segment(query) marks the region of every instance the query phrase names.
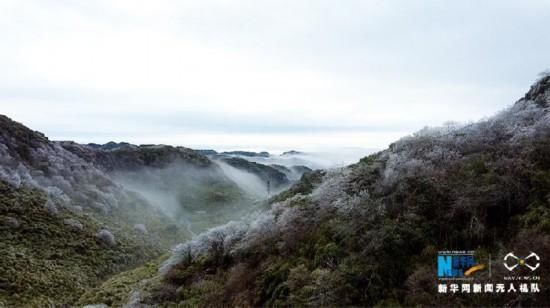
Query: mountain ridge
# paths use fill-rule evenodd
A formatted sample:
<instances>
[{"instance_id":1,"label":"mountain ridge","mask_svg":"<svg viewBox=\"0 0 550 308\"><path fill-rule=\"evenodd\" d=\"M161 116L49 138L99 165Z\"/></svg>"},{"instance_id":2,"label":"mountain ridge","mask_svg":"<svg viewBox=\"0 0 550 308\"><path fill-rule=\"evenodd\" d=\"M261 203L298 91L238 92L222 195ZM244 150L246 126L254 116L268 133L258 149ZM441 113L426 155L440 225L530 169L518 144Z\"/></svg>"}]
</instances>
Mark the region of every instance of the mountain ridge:
<instances>
[{"instance_id":1,"label":"mountain ridge","mask_svg":"<svg viewBox=\"0 0 550 308\"><path fill-rule=\"evenodd\" d=\"M473 298L460 293L452 297L436 293L438 282L433 260L439 250L476 250L480 257L497 264L506 252L535 250L541 255L550 255L550 76L543 76L515 104L494 116L475 123L422 129L391 144L387 149L365 157L355 164L325 171L306 172L287 190L269 199L266 210L250 210L244 217L207 230L193 237L139 194L123 188L114 176L122 173L132 181L144 175L149 185L153 180L165 193L166 185L176 185L171 176L184 174L193 179L198 179L195 169L210 168L213 161L199 152L181 147L116 143L84 145L65 141L50 141L46 136L4 116L0 116L0 215L1 254L6 257L0 260L0 304L11 305L88 304L129 305L247 306L420 305L539 305L549 304L549 269L540 267L541 293L528 297L517 294L506 294L497 299ZM218 174L214 171L201 183L204 196L177 195L194 210L194 202L206 196L223 203L233 196L232 189L211 181ZM16 280L15 269L23 269L31 279L23 282ZM492 274L501 277L507 273L502 267L494 267ZM166 248L179 241L168 256L158 258ZM282 174L290 168L274 165L268 167ZM492 281L485 271L477 277L484 282ZM191 169L179 166L178 161L192 165Z\"/></svg>"},{"instance_id":2,"label":"mountain ridge","mask_svg":"<svg viewBox=\"0 0 550 308\"><path fill-rule=\"evenodd\" d=\"M322 174L320 178L305 179L288 193L274 199L269 211L240 223L231 223L211 230L190 241L177 246L170 257L160 265L156 282L137 290L138 302L148 304L267 306L310 305L326 306L339 305L367 306L434 305L479 305L484 306L527 305L544 306L550 302L548 295L549 269L539 268L541 294L505 294L499 297L472 297L465 294L437 294L438 279L434 262L439 250L476 250L477 256L495 264L491 278L485 270L478 275L479 282L491 282L508 274L499 261L509 251L523 252L536 251L540 255L550 255L550 76L536 82L526 96L504 111L488 119L468 125L425 129L396 141L387 149L366 157L356 164Z\"/></svg>"}]
</instances>

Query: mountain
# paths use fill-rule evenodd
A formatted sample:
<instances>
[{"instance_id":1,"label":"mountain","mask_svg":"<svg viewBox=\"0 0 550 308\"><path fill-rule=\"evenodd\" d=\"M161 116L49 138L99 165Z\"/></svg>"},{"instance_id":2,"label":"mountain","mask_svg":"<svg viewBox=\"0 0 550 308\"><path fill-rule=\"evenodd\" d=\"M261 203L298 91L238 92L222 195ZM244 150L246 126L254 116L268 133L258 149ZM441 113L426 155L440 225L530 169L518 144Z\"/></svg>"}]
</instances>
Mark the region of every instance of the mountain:
<instances>
[{"instance_id":1,"label":"mountain","mask_svg":"<svg viewBox=\"0 0 550 308\"><path fill-rule=\"evenodd\" d=\"M257 157L269 157L270 155L269 153L264 151L260 152L242 151L228 151L220 153L222 154L234 156Z\"/></svg>"},{"instance_id":2,"label":"mountain","mask_svg":"<svg viewBox=\"0 0 550 308\"><path fill-rule=\"evenodd\" d=\"M134 170L145 167L160 168L166 168L175 163L183 163L195 166L201 168L211 167L212 165L209 159L193 150L182 147L175 147L167 145L132 145L128 143L123 143L115 144L111 142L104 145L83 145L69 141L59 142L62 147L87 161L92 162L103 170L108 172L124 170Z\"/></svg>"},{"instance_id":3,"label":"mountain","mask_svg":"<svg viewBox=\"0 0 550 308\"><path fill-rule=\"evenodd\" d=\"M214 162L223 163L242 171L252 174L260 179L263 186L267 187L269 182L270 189L275 192L279 192L289 187L293 183L297 181L304 173L312 171L309 167L301 165L293 165L285 166L278 164L270 164L272 156L267 152L254 152L230 151L219 153L213 150L198 150L197 153L205 155Z\"/></svg>"},{"instance_id":4,"label":"mountain","mask_svg":"<svg viewBox=\"0 0 550 308\"><path fill-rule=\"evenodd\" d=\"M229 156L250 157L269 157L271 153L264 151L260 152L246 151L228 151L218 152L214 150L210 149L197 149L196 152L201 154L203 155L214 156L212 155Z\"/></svg>"},{"instance_id":5,"label":"mountain","mask_svg":"<svg viewBox=\"0 0 550 308\"><path fill-rule=\"evenodd\" d=\"M104 144L100 144L92 143L86 144L90 147L97 149L105 150L109 150L121 148L126 147L134 147L136 146L126 142L121 142L119 143L112 141L109 142Z\"/></svg>"},{"instance_id":6,"label":"mountain","mask_svg":"<svg viewBox=\"0 0 550 308\"><path fill-rule=\"evenodd\" d=\"M245 159L236 157L229 158L224 158L220 160L238 169L244 170L257 176L267 185L269 184L274 191L280 190L284 188L290 184L290 180L288 178L285 173L282 172L271 166L260 164L255 162L251 162Z\"/></svg>"},{"instance_id":7,"label":"mountain","mask_svg":"<svg viewBox=\"0 0 550 308\"><path fill-rule=\"evenodd\" d=\"M193 151L206 156L208 156L220 154L217 151L209 149L197 149Z\"/></svg>"},{"instance_id":8,"label":"mountain","mask_svg":"<svg viewBox=\"0 0 550 308\"><path fill-rule=\"evenodd\" d=\"M82 294L103 282L108 277L156 259L174 244L191 238L194 234L242 217L265 206L265 202L243 190L243 183L233 177L206 156L188 148L163 145L134 145L129 143L81 144L70 141L51 141L46 136L0 114L0 252L3 257L0 261L0 306L74 304ZM271 181L275 191L291 184L284 174L270 167L244 160L231 163L259 181Z\"/></svg>"},{"instance_id":9,"label":"mountain","mask_svg":"<svg viewBox=\"0 0 550 308\"><path fill-rule=\"evenodd\" d=\"M502 264L503 257L512 251L522 256L535 251L543 264L550 253L550 75L539 79L523 97L504 112L477 123L423 129L348 167L312 171L305 167L277 164L269 157L203 153L180 147L160 145L136 145L112 142L102 145L49 140L46 136L6 117L0 116L0 299L0 306L98 305L205 306L422 306L548 306L549 269L543 265L536 272L541 294L510 293L483 297L464 294L439 294L436 261L438 251L476 250L476 257L493 266L491 271L481 270L475 277L479 282L498 282L511 274ZM266 181L289 188L265 201L246 193L257 184L264 188ZM524 266L517 271L521 278L532 274ZM303 172L294 182L289 172ZM180 242L167 254L167 248Z\"/></svg>"},{"instance_id":10,"label":"mountain","mask_svg":"<svg viewBox=\"0 0 550 308\"><path fill-rule=\"evenodd\" d=\"M303 154L302 152L294 150L290 150L290 151L283 152L281 155L281 156L285 156L298 155Z\"/></svg>"},{"instance_id":11,"label":"mountain","mask_svg":"<svg viewBox=\"0 0 550 308\"><path fill-rule=\"evenodd\" d=\"M280 172L284 173L286 176L290 181L291 182L295 182L300 179L300 178L303 174L308 173L313 171L312 169L306 166L301 165L295 166L297 165L289 166L289 167L278 164L271 164L270 167L275 169Z\"/></svg>"},{"instance_id":12,"label":"mountain","mask_svg":"<svg viewBox=\"0 0 550 308\"><path fill-rule=\"evenodd\" d=\"M98 284L113 274L129 269L159 256L178 239L190 238L190 234L170 218L154 207L140 195L124 189L93 163L65 149L61 143L51 141L42 134L4 116L0 116L0 252L0 306L43 305L73 303L87 289Z\"/></svg>"},{"instance_id":13,"label":"mountain","mask_svg":"<svg viewBox=\"0 0 550 308\"><path fill-rule=\"evenodd\" d=\"M483 282L491 282L510 274L502 265L502 259L508 252L527 253L534 250L540 256L550 256L550 76L545 76L535 83L526 95L511 107L491 118L472 124L423 129L394 143L387 149L364 158L356 164L306 177L287 192L273 199L270 209L251 218L217 227L177 246L168 259L160 263L158 272L140 284L133 284L131 295L117 295L131 304L199 306L375 306L423 305L432 306L545 306L549 304L550 268L541 266L536 273L541 290L539 294L510 293L484 296L468 294L438 294L436 257L439 250L476 250L476 256L493 264L492 271L482 270L476 278ZM82 303L99 303L112 300L113 296L104 298L90 294ZM98 294L120 279L125 280L129 273L114 278L93 292Z\"/></svg>"},{"instance_id":14,"label":"mountain","mask_svg":"<svg viewBox=\"0 0 550 308\"><path fill-rule=\"evenodd\" d=\"M161 204L162 209L170 216L181 222L191 233L200 232L233 219L238 219L247 212L261 205L257 197L265 198L265 194L256 195L256 191L248 191L243 179L232 177L232 170L224 170L218 165L219 157L229 157L233 160L227 163L254 177L255 185L265 189L268 180L273 184L273 189L279 191L290 184L284 175L267 166L251 163L243 159L234 158L226 154L220 154L213 157L204 155L200 152L183 147L176 147L165 145L134 145L125 143L90 146L71 142L60 142L61 146L72 153L96 165L114 181L133 191L137 191L153 204Z\"/></svg>"}]
</instances>

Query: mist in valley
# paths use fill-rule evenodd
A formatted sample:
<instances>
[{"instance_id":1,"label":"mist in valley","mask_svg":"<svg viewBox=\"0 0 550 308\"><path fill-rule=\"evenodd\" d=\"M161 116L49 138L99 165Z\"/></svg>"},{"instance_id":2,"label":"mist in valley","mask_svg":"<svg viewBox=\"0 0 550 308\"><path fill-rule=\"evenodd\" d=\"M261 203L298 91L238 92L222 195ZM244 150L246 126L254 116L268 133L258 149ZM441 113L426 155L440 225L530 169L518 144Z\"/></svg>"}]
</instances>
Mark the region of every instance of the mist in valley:
<instances>
[{"instance_id":1,"label":"mist in valley","mask_svg":"<svg viewBox=\"0 0 550 308\"><path fill-rule=\"evenodd\" d=\"M353 162L363 156L366 150L345 150L337 152L290 152L279 155L270 155L266 157L240 157L252 162L279 168L286 168L284 173L289 178L289 184L277 187L255 174L232 166L220 159L211 158L212 164L207 167L199 167L183 162L175 162L163 168L142 167L136 170L111 172L110 175L113 180L127 189L138 193L152 205L177 222L187 230L194 235L231 221L238 221L252 212L260 212L268 209L267 200L271 197L287 189L295 182L299 180L304 171L297 168L305 166L313 170L318 169L328 169L342 166Z\"/></svg>"},{"instance_id":2,"label":"mist in valley","mask_svg":"<svg viewBox=\"0 0 550 308\"><path fill-rule=\"evenodd\" d=\"M228 178L234 182L245 192L250 196L260 200L264 199L268 197L268 189L267 184L263 181L257 176L251 173L244 171L238 169L220 160L214 160L214 162L223 172Z\"/></svg>"},{"instance_id":3,"label":"mist in valley","mask_svg":"<svg viewBox=\"0 0 550 308\"><path fill-rule=\"evenodd\" d=\"M267 188L264 182L254 175L230 166L221 162L217 162L206 168L198 168L182 162L178 162L161 169L144 167L138 170L113 172L111 176L113 180L127 189L138 193L142 196L152 205L176 221L193 234L197 234L215 226L234 220L238 220L245 214L262 208L267 197Z\"/></svg>"},{"instance_id":4,"label":"mist in valley","mask_svg":"<svg viewBox=\"0 0 550 308\"><path fill-rule=\"evenodd\" d=\"M330 149L317 149L309 151L294 151L284 152L280 154L272 154L267 157L262 157L258 156L254 157L247 157L248 160L267 165L281 165L289 168L293 166L305 166L314 170L319 169L329 169L341 167L355 163L364 157L377 151L377 149L363 148L346 148Z\"/></svg>"}]
</instances>

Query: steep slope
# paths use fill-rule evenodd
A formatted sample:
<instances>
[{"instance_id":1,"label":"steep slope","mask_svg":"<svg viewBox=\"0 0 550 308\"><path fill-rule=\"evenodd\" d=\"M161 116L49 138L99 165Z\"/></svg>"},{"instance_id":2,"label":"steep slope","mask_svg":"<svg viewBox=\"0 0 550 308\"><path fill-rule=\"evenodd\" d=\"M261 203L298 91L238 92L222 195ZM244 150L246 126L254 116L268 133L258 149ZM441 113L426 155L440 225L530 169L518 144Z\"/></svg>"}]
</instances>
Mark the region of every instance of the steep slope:
<instances>
[{"instance_id":1,"label":"steep slope","mask_svg":"<svg viewBox=\"0 0 550 308\"><path fill-rule=\"evenodd\" d=\"M223 158L222 161L238 169L240 169L255 175L263 181L265 185L269 184L274 191L278 191L284 188L290 184L290 182L285 173L282 172L273 167L249 161L245 159L236 157L229 158Z\"/></svg>"},{"instance_id":2,"label":"steep slope","mask_svg":"<svg viewBox=\"0 0 550 308\"><path fill-rule=\"evenodd\" d=\"M66 206L79 209L93 209L98 212L107 213L117 206L119 200L125 197L118 186L114 183L100 170L96 166L66 150L59 143L49 141L42 133L34 132L22 125L4 116L0 116L0 177L12 185L19 186L23 185L42 188L47 191L52 206Z\"/></svg>"},{"instance_id":3,"label":"steep slope","mask_svg":"<svg viewBox=\"0 0 550 308\"><path fill-rule=\"evenodd\" d=\"M261 306L268 305L313 305L317 306L352 305L471 305L482 306L527 305L546 306L550 304L549 280L550 269L544 266L539 269L541 292L536 294L511 293L483 296L464 294L437 294L437 250L475 250L480 257L499 265L506 252L536 250L540 256L550 256L550 75L538 81L525 96L510 108L487 120L464 126L425 129L391 145L389 149L364 158L356 165L326 173L319 185L315 180L296 189L297 195L286 194L277 198L270 210L251 219L218 227L176 247L170 258L161 265L159 275L141 287L141 292L133 294L132 301L150 304L217 305ZM506 273L502 266L495 266L492 275L501 279ZM492 281L485 270L477 278L481 281Z\"/></svg>"},{"instance_id":4,"label":"steep slope","mask_svg":"<svg viewBox=\"0 0 550 308\"><path fill-rule=\"evenodd\" d=\"M208 158L196 151L182 147L175 147L167 145L134 145L127 143L116 143L112 142L102 145L85 145L66 141L60 143L63 148L93 164L103 171L115 182L130 190L139 192L143 197L182 224L191 232L199 232L211 227L240 217L246 208L253 205L253 198L246 193L239 184L226 175L222 169Z\"/></svg>"},{"instance_id":5,"label":"steep slope","mask_svg":"<svg viewBox=\"0 0 550 308\"><path fill-rule=\"evenodd\" d=\"M310 163L306 159L294 159L293 155L301 155L301 152L293 151L285 152L279 156L264 152L228 151L219 153L213 150L194 150L200 154L205 155L213 161L221 161L240 170L250 173L258 177L263 181L264 185L269 181L277 191L287 187L299 179L305 173L313 170L305 165L295 164L291 162ZM316 165L315 161L311 164Z\"/></svg>"},{"instance_id":6,"label":"steep slope","mask_svg":"<svg viewBox=\"0 0 550 308\"><path fill-rule=\"evenodd\" d=\"M22 186L18 188L0 181L0 254L0 303L9 306L59 304L73 302L90 287L98 284L111 275L140 264L157 256L162 251L148 235L135 232L131 229L124 230L124 224L113 222L107 225L107 220L98 219L88 214L74 212L64 209L58 210L55 215L43 208L48 196L42 191Z\"/></svg>"},{"instance_id":7,"label":"steep slope","mask_svg":"<svg viewBox=\"0 0 550 308\"><path fill-rule=\"evenodd\" d=\"M35 132L4 116L0 116L0 252L0 305L18 306L72 303L88 288L96 285L111 275L141 264L161 254L174 242L189 237L185 230L181 229L169 218L154 208L138 194L125 190L95 165L64 149L59 143L50 141L41 133Z\"/></svg>"},{"instance_id":8,"label":"steep slope","mask_svg":"<svg viewBox=\"0 0 550 308\"><path fill-rule=\"evenodd\" d=\"M283 173L284 173L291 183L293 183L300 179L303 174L313 171L312 169L306 166L301 165L295 166L297 165L287 167L282 165L276 164L271 164L269 166Z\"/></svg>"}]
</instances>

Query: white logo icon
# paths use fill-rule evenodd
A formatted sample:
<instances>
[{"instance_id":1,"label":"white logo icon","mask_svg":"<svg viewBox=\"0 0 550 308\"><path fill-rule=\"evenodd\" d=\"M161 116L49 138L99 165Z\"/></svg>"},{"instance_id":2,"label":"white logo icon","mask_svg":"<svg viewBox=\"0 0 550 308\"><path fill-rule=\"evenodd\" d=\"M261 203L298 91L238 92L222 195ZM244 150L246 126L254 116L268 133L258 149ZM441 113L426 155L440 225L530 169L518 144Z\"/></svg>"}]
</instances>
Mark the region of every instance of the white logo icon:
<instances>
[{"instance_id":1,"label":"white logo icon","mask_svg":"<svg viewBox=\"0 0 550 308\"><path fill-rule=\"evenodd\" d=\"M521 266L525 266L534 271L540 266L540 258L536 253L532 252L526 257L524 258L520 258L516 256L515 256L513 252L509 252L504 258L504 265L509 271L513 271L516 267ZM534 265L529 264L527 260L533 258L536 260L536 264ZM509 259L515 259L515 263L511 265L507 264Z\"/></svg>"}]
</instances>

